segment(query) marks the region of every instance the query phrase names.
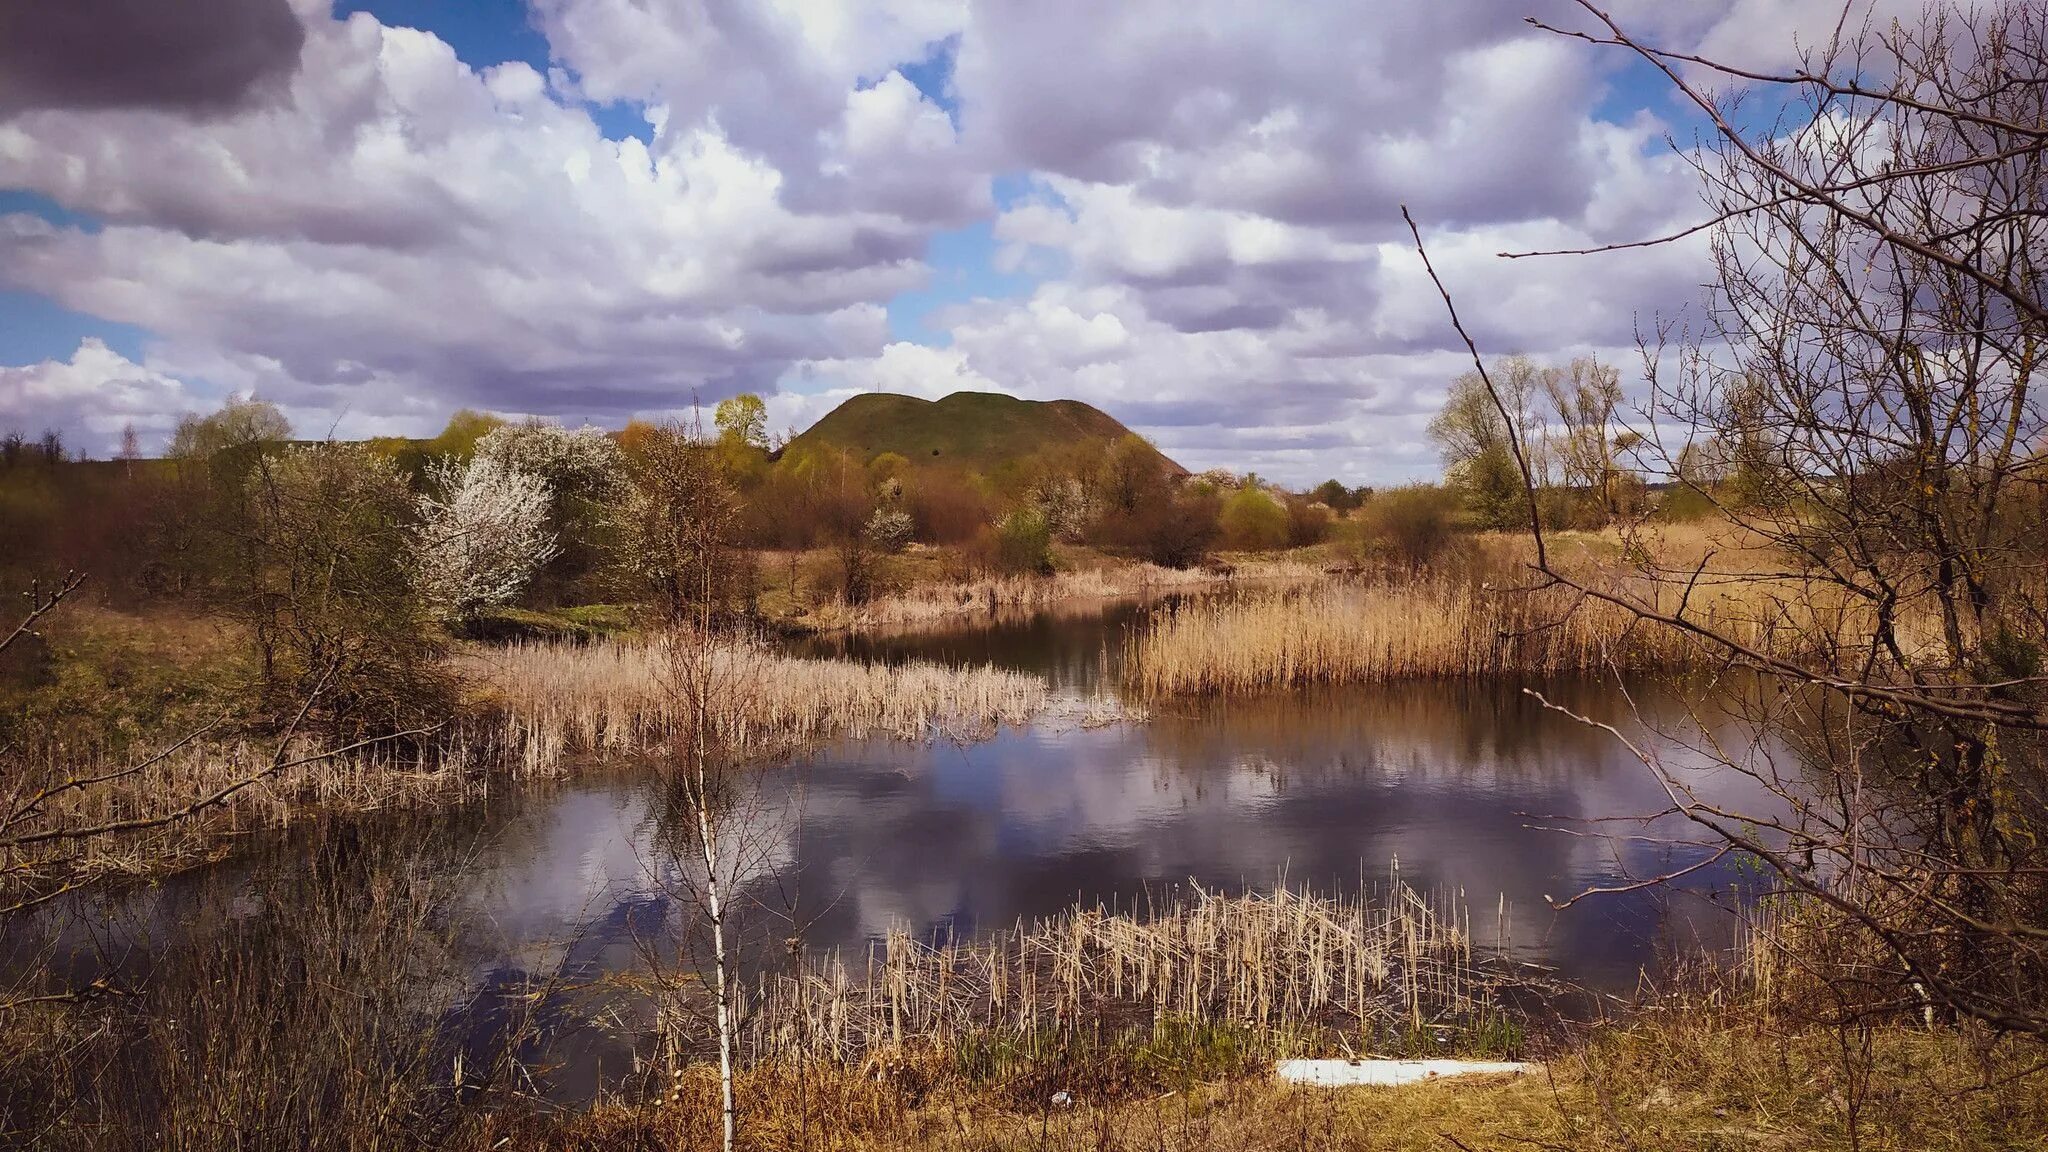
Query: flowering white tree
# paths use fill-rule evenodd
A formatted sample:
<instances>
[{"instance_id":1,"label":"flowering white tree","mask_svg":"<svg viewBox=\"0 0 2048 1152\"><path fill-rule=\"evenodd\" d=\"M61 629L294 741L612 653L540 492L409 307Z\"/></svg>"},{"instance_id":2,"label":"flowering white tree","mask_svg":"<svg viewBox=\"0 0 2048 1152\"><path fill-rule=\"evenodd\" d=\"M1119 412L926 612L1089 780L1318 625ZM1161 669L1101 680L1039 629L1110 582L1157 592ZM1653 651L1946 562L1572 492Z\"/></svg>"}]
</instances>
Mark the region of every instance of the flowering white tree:
<instances>
[{"instance_id":1,"label":"flowering white tree","mask_svg":"<svg viewBox=\"0 0 2048 1152\"><path fill-rule=\"evenodd\" d=\"M506 469L539 477L552 487L552 496L570 500L604 501L613 494L622 472L619 448L601 429L585 427L572 430L548 423L530 422L496 428L477 441L474 456L493 460Z\"/></svg>"},{"instance_id":2,"label":"flowering white tree","mask_svg":"<svg viewBox=\"0 0 2048 1152\"><path fill-rule=\"evenodd\" d=\"M467 617L484 607L502 603L514 596L559 549L548 523L552 499L549 481L537 474L507 466L499 458L479 452L466 463L447 460L428 466L428 493L420 498L420 574L425 597L446 619Z\"/></svg>"}]
</instances>

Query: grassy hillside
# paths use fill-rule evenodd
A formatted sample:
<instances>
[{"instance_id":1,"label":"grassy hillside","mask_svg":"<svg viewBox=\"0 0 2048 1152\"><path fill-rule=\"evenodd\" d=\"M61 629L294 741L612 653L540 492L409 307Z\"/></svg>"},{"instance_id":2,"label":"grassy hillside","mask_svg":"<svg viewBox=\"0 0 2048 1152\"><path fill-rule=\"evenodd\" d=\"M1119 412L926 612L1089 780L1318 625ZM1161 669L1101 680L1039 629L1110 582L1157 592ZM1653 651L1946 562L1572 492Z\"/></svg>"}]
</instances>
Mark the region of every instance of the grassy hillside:
<instances>
[{"instance_id":1,"label":"grassy hillside","mask_svg":"<svg viewBox=\"0 0 2048 1152\"><path fill-rule=\"evenodd\" d=\"M916 464L953 464L975 471L986 471L1002 463L1052 448L1068 447L1088 441L1113 442L1130 433L1128 428L1101 410L1075 400L1029 401L992 393L958 392L936 401L892 393L866 393L850 398L790 443L788 450L831 445L867 461L884 453L896 453ZM1169 468L1178 475L1186 471L1168 459Z\"/></svg>"}]
</instances>

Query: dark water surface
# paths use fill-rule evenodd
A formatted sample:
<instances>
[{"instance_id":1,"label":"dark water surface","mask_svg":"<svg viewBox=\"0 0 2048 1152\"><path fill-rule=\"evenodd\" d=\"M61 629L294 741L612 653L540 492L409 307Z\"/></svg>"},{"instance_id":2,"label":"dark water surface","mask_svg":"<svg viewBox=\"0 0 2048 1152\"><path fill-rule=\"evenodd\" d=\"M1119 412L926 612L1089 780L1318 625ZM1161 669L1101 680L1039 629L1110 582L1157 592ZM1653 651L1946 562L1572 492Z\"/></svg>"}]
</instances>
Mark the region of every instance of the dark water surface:
<instances>
[{"instance_id":1,"label":"dark water surface","mask_svg":"<svg viewBox=\"0 0 2048 1152\"><path fill-rule=\"evenodd\" d=\"M1554 913L1544 899L1674 869L1704 853L1640 840L1623 844L1546 829L1571 820L1655 812L1663 796L1651 775L1612 737L1544 709L1509 683L1421 683L1155 706L1148 722L1091 727L1049 722L969 745L850 741L754 776L748 844L756 932L770 942L799 931L807 947L856 949L893 930L964 936L1087 901L1130 903L1189 882L1230 890L1287 885L1345 891L1398 874L1411 884L1463 894L1476 935L1591 986L1626 990L1644 967L1729 938L1729 919L1702 900L1643 893L1609 896ZM584 982L644 964L642 942L672 914L657 793L644 774L622 767L564 786L537 790L431 820L352 821L345 836L418 836L476 917L465 952L475 986L487 989L555 975ZM836 650L870 659L938 659L1043 671L1066 693L1104 692L1136 607L1088 615L1044 616L987 627L841 642ZM94 943L79 970L110 954L175 967L192 907L232 902L253 871L303 858L335 830L306 829L249 858L72 913L69 938ZM1660 727L1684 730L1687 704L1673 689L1634 685L1629 702L1615 686L1579 681L1541 685L1551 699L1635 730L1632 708ZM1692 876L1694 889L1724 894L1739 878L1724 868ZM1702 777L1704 796L1734 785ZM1662 745L1674 763L1686 763L1683 749Z\"/></svg>"}]
</instances>

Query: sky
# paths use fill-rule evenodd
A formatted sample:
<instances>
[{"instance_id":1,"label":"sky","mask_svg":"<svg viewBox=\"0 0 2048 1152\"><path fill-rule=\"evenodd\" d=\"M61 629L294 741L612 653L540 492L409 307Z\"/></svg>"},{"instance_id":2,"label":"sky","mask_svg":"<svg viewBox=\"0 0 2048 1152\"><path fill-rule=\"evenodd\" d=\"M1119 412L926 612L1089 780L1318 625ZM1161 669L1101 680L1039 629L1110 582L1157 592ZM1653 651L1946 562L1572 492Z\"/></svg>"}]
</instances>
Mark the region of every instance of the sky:
<instances>
[{"instance_id":1,"label":"sky","mask_svg":"<svg viewBox=\"0 0 2048 1152\"><path fill-rule=\"evenodd\" d=\"M1291 483L1387 484L1437 472L1425 425L1467 360L1399 219L1408 205L1483 352L1561 362L1589 352L1632 367L1637 331L1700 306L1705 239L1603 256L1506 261L1497 252L1636 240L1698 221L1698 191L1681 154L1701 129L1664 83L1621 53L1535 29L1524 18L1584 29L1591 17L1568 0L1340 0L1267 6L1232 0L513 0L73 0L0 12L0 426L60 430L77 450L109 455L128 425L155 451L181 415L251 392L283 406L301 436L432 435L458 406L608 426L681 414L743 390L764 395L775 430L799 430L852 393L981 390L1095 403L1195 470L1219 467ZM1761 67L1782 66L1840 16L1839 0L1614 0L1606 9L1656 43Z\"/></svg>"}]
</instances>

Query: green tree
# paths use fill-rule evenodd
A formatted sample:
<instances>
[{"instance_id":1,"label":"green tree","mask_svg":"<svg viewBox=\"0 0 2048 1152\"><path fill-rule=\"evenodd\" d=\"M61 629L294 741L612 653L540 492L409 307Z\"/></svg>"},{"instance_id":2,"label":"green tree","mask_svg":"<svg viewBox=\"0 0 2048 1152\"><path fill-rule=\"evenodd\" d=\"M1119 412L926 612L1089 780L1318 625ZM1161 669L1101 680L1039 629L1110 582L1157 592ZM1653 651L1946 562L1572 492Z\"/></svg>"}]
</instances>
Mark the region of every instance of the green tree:
<instances>
[{"instance_id":1,"label":"green tree","mask_svg":"<svg viewBox=\"0 0 2048 1152\"><path fill-rule=\"evenodd\" d=\"M1348 488L1339 481L1333 478L1320 483L1307 494L1310 498L1336 512L1342 513L1354 510L1363 502L1363 495L1370 490L1362 488L1355 490Z\"/></svg>"},{"instance_id":2,"label":"green tree","mask_svg":"<svg viewBox=\"0 0 2048 1152\"><path fill-rule=\"evenodd\" d=\"M1051 545L1052 533L1045 516L1036 509L1027 507L1012 511L1000 522L995 532L995 553L997 565L1001 571L1011 574L1046 574L1052 571Z\"/></svg>"},{"instance_id":3,"label":"green tree","mask_svg":"<svg viewBox=\"0 0 2048 1152\"><path fill-rule=\"evenodd\" d=\"M765 403L760 396L750 393L741 393L719 402L714 411L714 420L720 440L749 446L765 450L768 446Z\"/></svg>"},{"instance_id":4,"label":"green tree","mask_svg":"<svg viewBox=\"0 0 2048 1152\"><path fill-rule=\"evenodd\" d=\"M1120 439L1109 452L1098 480L1102 501L1106 509L1124 513L1136 513L1149 500L1162 494L1169 483L1162 457L1151 444L1134 433Z\"/></svg>"},{"instance_id":5,"label":"green tree","mask_svg":"<svg viewBox=\"0 0 2048 1152\"><path fill-rule=\"evenodd\" d=\"M169 447L168 455L178 459L210 460L227 451L280 443L291 438L292 426L275 405L252 396L245 399L230 395L216 412L203 417L189 413L180 418Z\"/></svg>"},{"instance_id":6,"label":"green tree","mask_svg":"<svg viewBox=\"0 0 2048 1152\"><path fill-rule=\"evenodd\" d=\"M1543 436L1532 406L1544 386L1545 373L1525 357L1511 355L1489 369L1501 398L1498 406L1478 371L1467 372L1453 381L1442 409L1428 426L1429 437L1437 443L1449 477L1474 521L1484 527L1512 527L1525 523L1526 502L1522 495L1520 470L1513 459L1518 446L1529 461L1539 487L1547 485L1540 449Z\"/></svg>"},{"instance_id":7,"label":"green tree","mask_svg":"<svg viewBox=\"0 0 2048 1152\"><path fill-rule=\"evenodd\" d=\"M1219 516L1219 524L1227 547L1247 551L1266 551L1284 547L1288 540L1289 518L1286 508L1262 488L1247 484L1224 500Z\"/></svg>"},{"instance_id":8,"label":"green tree","mask_svg":"<svg viewBox=\"0 0 2048 1152\"><path fill-rule=\"evenodd\" d=\"M753 593L752 568L733 545L738 513L737 498L718 463L714 446L697 440L685 428L670 426L645 434L636 447L624 496L611 515L617 546L612 554L628 594L649 601L665 623L688 628L703 620L722 621L742 613Z\"/></svg>"},{"instance_id":9,"label":"green tree","mask_svg":"<svg viewBox=\"0 0 2048 1152\"><path fill-rule=\"evenodd\" d=\"M431 454L466 460L472 456L479 440L507 423L492 413L463 408L453 414L440 434L429 443L429 450Z\"/></svg>"}]
</instances>

